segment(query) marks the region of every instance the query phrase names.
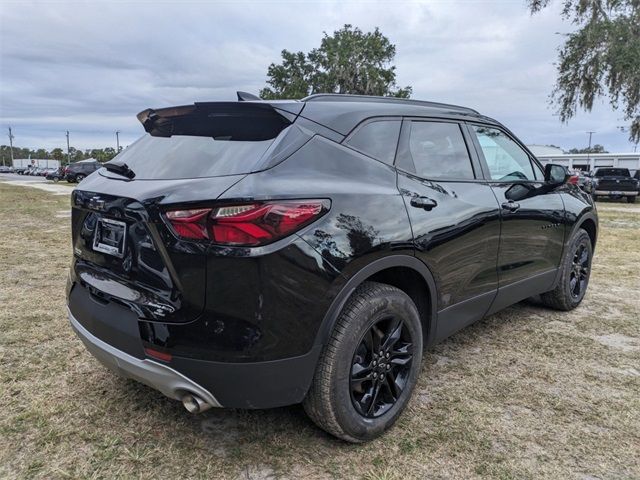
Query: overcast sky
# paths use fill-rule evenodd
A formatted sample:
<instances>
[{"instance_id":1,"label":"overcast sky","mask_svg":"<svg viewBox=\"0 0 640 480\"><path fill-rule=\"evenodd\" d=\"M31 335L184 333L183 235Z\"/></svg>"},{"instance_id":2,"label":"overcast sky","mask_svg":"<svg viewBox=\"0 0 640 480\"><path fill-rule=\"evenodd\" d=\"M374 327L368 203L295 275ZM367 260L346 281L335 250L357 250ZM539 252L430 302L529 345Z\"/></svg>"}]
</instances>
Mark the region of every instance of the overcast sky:
<instances>
[{"instance_id":1,"label":"overcast sky","mask_svg":"<svg viewBox=\"0 0 640 480\"><path fill-rule=\"evenodd\" d=\"M265 1L183 1L39 2L0 0L0 125L3 129L0 143L7 144L6 126L13 126L16 146L36 148L66 147L64 131L71 131L71 145L80 148L115 146L115 130L121 130L121 145L127 145L143 133L134 115L145 108L215 100L234 100L236 89L256 93L264 86L268 64L279 61L281 49L308 51L319 44L323 31L332 32L348 22L366 31L378 26L396 45L397 82L400 86L413 85L413 98L455 103L471 107L506 124L527 144L555 144L567 149L588 144L587 130L595 131L593 143L601 143L611 151L632 151L633 147L617 127L625 124L622 113L612 111L607 102L601 102L591 114L581 113L566 125L562 125L547 102L554 83L557 52L562 36L573 27L559 16L559 0L550 9L533 17L528 14L524 0L496 1L430 1L426 2L382 1L269 2Z\"/></svg>"}]
</instances>

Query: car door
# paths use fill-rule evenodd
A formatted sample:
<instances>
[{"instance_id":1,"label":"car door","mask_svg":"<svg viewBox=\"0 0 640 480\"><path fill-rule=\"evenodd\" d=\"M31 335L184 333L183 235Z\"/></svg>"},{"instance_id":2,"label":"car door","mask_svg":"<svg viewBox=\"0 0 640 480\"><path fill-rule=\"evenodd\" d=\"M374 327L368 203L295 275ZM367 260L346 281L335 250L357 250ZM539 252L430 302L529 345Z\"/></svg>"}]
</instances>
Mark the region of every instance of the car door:
<instances>
[{"instance_id":1,"label":"car door","mask_svg":"<svg viewBox=\"0 0 640 480\"><path fill-rule=\"evenodd\" d=\"M428 266L434 276L438 292L438 316L436 338L440 340L478 319L486 313L497 292L498 281L496 268L500 229L499 207L491 188L483 178L477 158L469 153L474 149L464 128L457 121L420 119L404 119L396 161L399 188L405 202L412 228L416 255Z\"/></svg>"},{"instance_id":2,"label":"car door","mask_svg":"<svg viewBox=\"0 0 640 480\"><path fill-rule=\"evenodd\" d=\"M564 241L564 204L559 193L540 187L544 184L542 170L535 160L506 130L493 126L469 123L468 128L492 189L500 205L501 223L500 248L498 258L498 273L499 291L490 313L533 295L549 290L554 282L561 259Z\"/></svg>"}]
</instances>

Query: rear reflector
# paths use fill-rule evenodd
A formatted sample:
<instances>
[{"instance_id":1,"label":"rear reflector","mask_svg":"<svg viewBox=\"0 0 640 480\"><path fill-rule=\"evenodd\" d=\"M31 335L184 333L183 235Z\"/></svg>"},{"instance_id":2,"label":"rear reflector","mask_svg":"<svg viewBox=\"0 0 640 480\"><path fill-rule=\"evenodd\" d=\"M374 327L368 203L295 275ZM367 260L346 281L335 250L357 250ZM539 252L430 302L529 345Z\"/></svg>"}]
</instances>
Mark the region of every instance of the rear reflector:
<instances>
[{"instance_id":1,"label":"rear reflector","mask_svg":"<svg viewBox=\"0 0 640 480\"><path fill-rule=\"evenodd\" d=\"M170 362L172 359L172 355L168 353L162 352L149 348L145 348L144 350L147 355L153 358L166 362Z\"/></svg>"},{"instance_id":2,"label":"rear reflector","mask_svg":"<svg viewBox=\"0 0 640 480\"><path fill-rule=\"evenodd\" d=\"M215 244L241 246L257 246L264 245L285 237L314 221L329 210L330 200L293 200L225 206L217 208L175 210L167 211L166 216L176 234L182 238L192 240L208 240Z\"/></svg>"}]
</instances>

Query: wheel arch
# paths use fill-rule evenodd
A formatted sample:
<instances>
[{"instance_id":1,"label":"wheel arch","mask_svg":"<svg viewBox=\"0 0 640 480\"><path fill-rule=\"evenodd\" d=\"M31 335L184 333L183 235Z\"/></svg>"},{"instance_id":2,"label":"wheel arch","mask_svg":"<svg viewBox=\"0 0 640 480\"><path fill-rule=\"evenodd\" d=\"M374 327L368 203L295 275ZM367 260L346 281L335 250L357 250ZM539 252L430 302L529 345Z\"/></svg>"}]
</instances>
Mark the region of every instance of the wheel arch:
<instances>
[{"instance_id":1,"label":"wheel arch","mask_svg":"<svg viewBox=\"0 0 640 480\"><path fill-rule=\"evenodd\" d=\"M591 216L588 216L581 221L576 228L581 228L585 230L589 236L591 241L592 247L594 250L596 245L597 237L597 222L595 218L591 218Z\"/></svg>"},{"instance_id":2,"label":"wheel arch","mask_svg":"<svg viewBox=\"0 0 640 480\"><path fill-rule=\"evenodd\" d=\"M403 291L412 298L420 313L423 330L423 344L428 347L436 338L435 332L437 313L437 293L435 279L426 265L415 257L407 255L390 255L371 262L349 278L332 302L324 317L316 339L316 344L325 344L330 336L339 315L346 302L358 286L366 281L374 281L391 285L396 287Z\"/></svg>"},{"instance_id":3,"label":"wheel arch","mask_svg":"<svg viewBox=\"0 0 640 480\"><path fill-rule=\"evenodd\" d=\"M598 222L598 218L594 211L588 211L576 220L576 222L572 225L570 233L565 238L561 259L564 259L564 255L576 233L579 229L583 229L586 231L590 238L592 246L592 250L595 251L595 245L597 240ZM558 268L555 280L552 287L555 288L560 280L562 275L562 262Z\"/></svg>"}]
</instances>

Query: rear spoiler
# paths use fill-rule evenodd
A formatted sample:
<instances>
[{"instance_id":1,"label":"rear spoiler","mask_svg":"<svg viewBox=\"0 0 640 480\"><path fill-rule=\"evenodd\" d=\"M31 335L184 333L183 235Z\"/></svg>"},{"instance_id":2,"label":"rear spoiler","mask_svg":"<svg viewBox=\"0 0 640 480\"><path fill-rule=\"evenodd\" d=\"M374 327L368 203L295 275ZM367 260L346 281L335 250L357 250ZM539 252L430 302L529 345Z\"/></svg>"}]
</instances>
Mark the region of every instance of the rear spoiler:
<instances>
[{"instance_id":1,"label":"rear spoiler","mask_svg":"<svg viewBox=\"0 0 640 480\"><path fill-rule=\"evenodd\" d=\"M196 103L192 105L171 107L158 109L146 109L136 116L150 136L169 137L176 135L204 136L222 140L255 141L268 140L276 137L281 131L292 123L304 107L304 103L298 102L274 103L244 100L236 102L214 102Z\"/></svg>"}]
</instances>

